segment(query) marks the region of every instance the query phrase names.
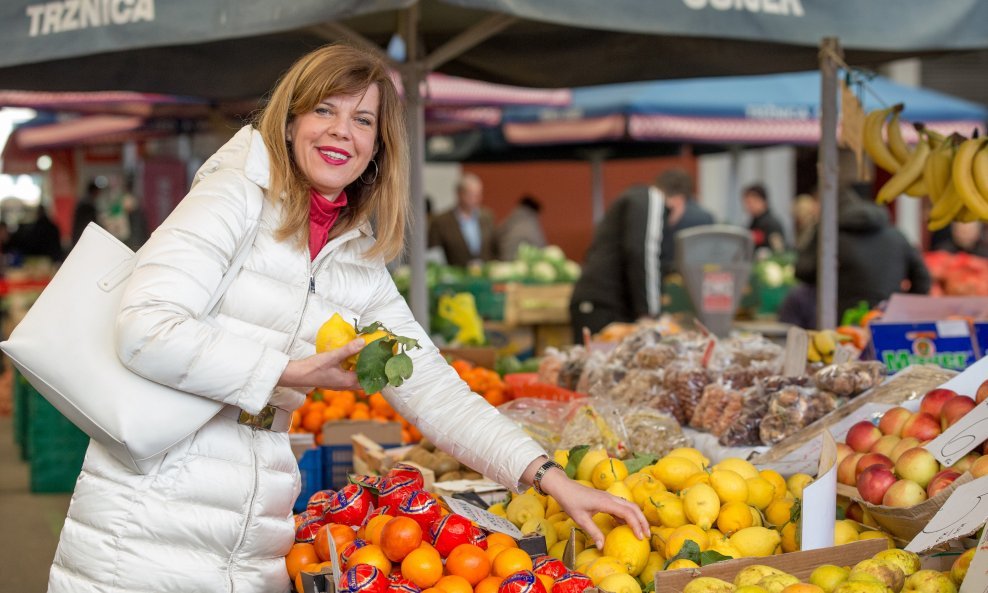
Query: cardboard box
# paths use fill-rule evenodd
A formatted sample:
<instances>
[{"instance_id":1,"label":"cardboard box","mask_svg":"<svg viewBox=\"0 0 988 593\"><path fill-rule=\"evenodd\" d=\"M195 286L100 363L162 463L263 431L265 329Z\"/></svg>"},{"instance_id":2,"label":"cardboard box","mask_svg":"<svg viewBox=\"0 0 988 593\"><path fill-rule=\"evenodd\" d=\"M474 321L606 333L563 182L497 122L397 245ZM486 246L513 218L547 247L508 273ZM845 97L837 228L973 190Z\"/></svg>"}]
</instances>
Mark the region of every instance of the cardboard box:
<instances>
[{"instance_id":1,"label":"cardboard box","mask_svg":"<svg viewBox=\"0 0 988 593\"><path fill-rule=\"evenodd\" d=\"M401 445L401 424L396 422L382 422L371 420L341 420L324 423L323 427L321 448L323 463L324 488L338 489L347 483L349 474L354 473L352 436L362 433L383 446L392 447Z\"/></svg>"},{"instance_id":2,"label":"cardboard box","mask_svg":"<svg viewBox=\"0 0 988 593\"><path fill-rule=\"evenodd\" d=\"M963 370L983 356L985 348L984 338L988 336L988 297L931 297L920 295L895 294L890 299L883 316L870 324L875 359L884 362L891 374L915 364L933 364L953 370Z\"/></svg>"},{"instance_id":3,"label":"cardboard box","mask_svg":"<svg viewBox=\"0 0 988 593\"><path fill-rule=\"evenodd\" d=\"M508 283L505 287L505 301L504 320L507 325L566 324L570 322L569 305L574 285L570 283L543 285L528 285L516 283Z\"/></svg>"},{"instance_id":4,"label":"cardboard box","mask_svg":"<svg viewBox=\"0 0 988 593\"><path fill-rule=\"evenodd\" d=\"M748 566L756 564L771 566L803 580L807 579L814 569L823 564L833 564L843 566L852 566L858 562L871 557L878 552L888 548L887 540L882 539L859 541L840 546L807 551L794 552L766 557L742 558L720 562L699 568L691 568L668 571L659 571L655 573L655 591L665 593L680 592L693 579L699 577L712 577L732 582L739 571Z\"/></svg>"}]
</instances>

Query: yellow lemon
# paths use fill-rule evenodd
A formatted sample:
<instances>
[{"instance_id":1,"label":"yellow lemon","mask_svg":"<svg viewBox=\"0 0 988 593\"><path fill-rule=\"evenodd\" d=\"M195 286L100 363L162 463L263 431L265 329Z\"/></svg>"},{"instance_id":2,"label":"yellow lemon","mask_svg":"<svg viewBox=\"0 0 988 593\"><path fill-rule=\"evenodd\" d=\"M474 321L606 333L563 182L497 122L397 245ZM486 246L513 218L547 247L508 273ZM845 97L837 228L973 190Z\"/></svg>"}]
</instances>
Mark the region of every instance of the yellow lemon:
<instances>
[{"instance_id":1,"label":"yellow lemon","mask_svg":"<svg viewBox=\"0 0 988 593\"><path fill-rule=\"evenodd\" d=\"M716 469L710 473L710 484L717 494L722 503L735 502L740 502L745 503L748 497L748 486L746 480L737 473L731 470Z\"/></svg>"},{"instance_id":2,"label":"yellow lemon","mask_svg":"<svg viewBox=\"0 0 988 593\"><path fill-rule=\"evenodd\" d=\"M552 557L558 559L562 560L567 542L559 540L547 550L547 554Z\"/></svg>"},{"instance_id":3,"label":"yellow lemon","mask_svg":"<svg viewBox=\"0 0 988 593\"><path fill-rule=\"evenodd\" d=\"M602 461L595 465L591 474L591 480L595 487L600 490L605 490L613 484L621 481L628 476L628 472L627 468L623 462L617 459L611 458Z\"/></svg>"},{"instance_id":4,"label":"yellow lemon","mask_svg":"<svg viewBox=\"0 0 988 593\"><path fill-rule=\"evenodd\" d=\"M604 555L591 562L587 568L585 574L593 581L594 585L598 585L606 577L613 574L626 574L625 564L621 561L615 558Z\"/></svg>"},{"instance_id":5,"label":"yellow lemon","mask_svg":"<svg viewBox=\"0 0 988 593\"><path fill-rule=\"evenodd\" d=\"M729 542L726 541L710 547L709 550L714 551L728 557L735 559L743 557L740 551L733 547Z\"/></svg>"},{"instance_id":6,"label":"yellow lemon","mask_svg":"<svg viewBox=\"0 0 988 593\"><path fill-rule=\"evenodd\" d=\"M656 479L650 473L638 471L629 475L622 480L630 489L634 489L639 483L644 482L655 483Z\"/></svg>"},{"instance_id":7,"label":"yellow lemon","mask_svg":"<svg viewBox=\"0 0 988 593\"><path fill-rule=\"evenodd\" d=\"M744 585L735 589L734 593L769 593L765 588L761 587L756 584L751 584L747 585Z\"/></svg>"},{"instance_id":8,"label":"yellow lemon","mask_svg":"<svg viewBox=\"0 0 988 593\"><path fill-rule=\"evenodd\" d=\"M612 495L630 502L634 502L632 491L622 482L615 482L605 489L605 491Z\"/></svg>"},{"instance_id":9,"label":"yellow lemon","mask_svg":"<svg viewBox=\"0 0 988 593\"><path fill-rule=\"evenodd\" d=\"M665 552L665 545L674 528L668 527L650 527L650 545L653 551L656 551L664 556Z\"/></svg>"},{"instance_id":10,"label":"yellow lemon","mask_svg":"<svg viewBox=\"0 0 988 593\"><path fill-rule=\"evenodd\" d=\"M810 583L818 586L826 593L832 593L835 588L847 579L850 572L848 568L830 564L825 564L815 568L810 575L809 579Z\"/></svg>"},{"instance_id":11,"label":"yellow lemon","mask_svg":"<svg viewBox=\"0 0 988 593\"><path fill-rule=\"evenodd\" d=\"M794 584L799 583L799 579L793 575L787 574L774 574L765 577L758 582L759 586L764 588L771 593L779 593L787 587Z\"/></svg>"},{"instance_id":12,"label":"yellow lemon","mask_svg":"<svg viewBox=\"0 0 988 593\"><path fill-rule=\"evenodd\" d=\"M562 508L560 504L551 496L547 496L545 504L546 508L545 515L547 518L562 513Z\"/></svg>"},{"instance_id":13,"label":"yellow lemon","mask_svg":"<svg viewBox=\"0 0 988 593\"><path fill-rule=\"evenodd\" d=\"M699 566L696 562L686 559L682 558L674 561L669 564L666 568L666 570L674 570L688 568L699 568Z\"/></svg>"},{"instance_id":14,"label":"yellow lemon","mask_svg":"<svg viewBox=\"0 0 988 593\"><path fill-rule=\"evenodd\" d=\"M700 576L689 581L683 588L682 593L733 593L735 588L733 584L715 577Z\"/></svg>"},{"instance_id":15,"label":"yellow lemon","mask_svg":"<svg viewBox=\"0 0 988 593\"><path fill-rule=\"evenodd\" d=\"M712 487L705 484L699 484L686 491L683 500L683 506L687 518L704 530L712 527L717 518L720 508L720 500Z\"/></svg>"},{"instance_id":16,"label":"yellow lemon","mask_svg":"<svg viewBox=\"0 0 988 593\"><path fill-rule=\"evenodd\" d=\"M750 506L748 507L752 517L752 524L755 526L764 526L764 522L763 517L760 511L753 507Z\"/></svg>"},{"instance_id":17,"label":"yellow lemon","mask_svg":"<svg viewBox=\"0 0 988 593\"><path fill-rule=\"evenodd\" d=\"M774 484L761 476L748 479L746 481L748 488L748 496L746 500L747 504L759 510L765 510L775 497L775 488Z\"/></svg>"},{"instance_id":18,"label":"yellow lemon","mask_svg":"<svg viewBox=\"0 0 988 593\"><path fill-rule=\"evenodd\" d=\"M860 533L862 530L860 524L850 519L841 519L840 521L847 523L856 533Z\"/></svg>"},{"instance_id":19,"label":"yellow lemon","mask_svg":"<svg viewBox=\"0 0 988 593\"><path fill-rule=\"evenodd\" d=\"M628 575L636 576L641 572L647 562L650 549L649 540L639 540L629 526L621 525L614 528L606 535L603 548L603 555L613 557L624 562Z\"/></svg>"},{"instance_id":20,"label":"yellow lemon","mask_svg":"<svg viewBox=\"0 0 988 593\"><path fill-rule=\"evenodd\" d=\"M671 457L667 456L659 460L653 468L653 475L660 480L667 489L673 491L678 491L682 489L687 479L691 476L698 473L702 473L703 469L696 463L688 459L681 457Z\"/></svg>"},{"instance_id":21,"label":"yellow lemon","mask_svg":"<svg viewBox=\"0 0 988 593\"><path fill-rule=\"evenodd\" d=\"M633 576L626 574L610 574L599 581L598 586L599 590L607 591L611 593L642 593L642 588L638 581Z\"/></svg>"},{"instance_id":22,"label":"yellow lemon","mask_svg":"<svg viewBox=\"0 0 988 593\"><path fill-rule=\"evenodd\" d=\"M506 511L507 519L519 527L531 519L542 519L545 515L545 508L534 494L525 493L516 497L507 504Z\"/></svg>"},{"instance_id":23,"label":"yellow lemon","mask_svg":"<svg viewBox=\"0 0 988 593\"><path fill-rule=\"evenodd\" d=\"M677 555L686 541L693 541L699 548L701 552L708 548L708 541L706 532L695 524L688 524L677 528L670 534L666 542L665 549L665 558L672 558Z\"/></svg>"},{"instance_id":24,"label":"yellow lemon","mask_svg":"<svg viewBox=\"0 0 988 593\"><path fill-rule=\"evenodd\" d=\"M591 563L604 555L596 547L589 547L580 552L575 556L574 563L575 566L580 566Z\"/></svg>"},{"instance_id":25,"label":"yellow lemon","mask_svg":"<svg viewBox=\"0 0 988 593\"><path fill-rule=\"evenodd\" d=\"M894 541L890 535L880 531L874 530L866 530L859 533L858 540L875 539L885 539L888 543L889 549L892 549L896 547Z\"/></svg>"},{"instance_id":26,"label":"yellow lemon","mask_svg":"<svg viewBox=\"0 0 988 593\"><path fill-rule=\"evenodd\" d=\"M769 524L776 527L780 527L791 521L791 512L792 508L795 504L795 500L791 499L776 498L768 506L765 510L765 517Z\"/></svg>"},{"instance_id":27,"label":"yellow lemon","mask_svg":"<svg viewBox=\"0 0 988 593\"><path fill-rule=\"evenodd\" d=\"M856 541L859 539L857 530L849 523L842 520L835 521L834 541L834 545L837 546Z\"/></svg>"},{"instance_id":28,"label":"yellow lemon","mask_svg":"<svg viewBox=\"0 0 988 593\"><path fill-rule=\"evenodd\" d=\"M651 551L645 566L638 576L641 582L646 584L654 581L654 576L656 572L661 570L665 562L665 559L663 555L655 551Z\"/></svg>"},{"instance_id":29,"label":"yellow lemon","mask_svg":"<svg viewBox=\"0 0 988 593\"><path fill-rule=\"evenodd\" d=\"M569 450L563 449L558 449L553 452L553 457L554 461L560 465L565 468L568 463L569 455Z\"/></svg>"},{"instance_id":30,"label":"yellow lemon","mask_svg":"<svg viewBox=\"0 0 988 593\"><path fill-rule=\"evenodd\" d=\"M727 543L728 539L722 531L716 528L713 528L707 531L708 548L709 546L711 548L720 543Z\"/></svg>"},{"instance_id":31,"label":"yellow lemon","mask_svg":"<svg viewBox=\"0 0 988 593\"><path fill-rule=\"evenodd\" d=\"M606 513L597 513L592 518L592 520L598 527L605 536L615 527L617 523L613 517Z\"/></svg>"},{"instance_id":32,"label":"yellow lemon","mask_svg":"<svg viewBox=\"0 0 988 593\"><path fill-rule=\"evenodd\" d=\"M714 465L713 470L721 469L734 471L746 479L760 476L756 467L748 461L738 458L727 458Z\"/></svg>"},{"instance_id":33,"label":"yellow lemon","mask_svg":"<svg viewBox=\"0 0 988 593\"><path fill-rule=\"evenodd\" d=\"M665 487L657 480L650 476L651 482L642 480L634 486L630 486L633 500L639 507L643 509L649 498L662 492L666 492ZM626 480L625 484L628 485Z\"/></svg>"},{"instance_id":34,"label":"yellow lemon","mask_svg":"<svg viewBox=\"0 0 988 593\"><path fill-rule=\"evenodd\" d=\"M803 489L813 481L813 477L803 473L795 473L787 479L787 488L790 493L797 498L802 499L802 495Z\"/></svg>"},{"instance_id":35,"label":"yellow lemon","mask_svg":"<svg viewBox=\"0 0 988 593\"><path fill-rule=\"evenodd\" d=\"M780 544L783 552L787 553L797 551L800 549L800 533L797 523L791 522L785 525L780 531L781 537L781 542Z\"/></svg>"},{"instance_id":36,"label":"yellow lemon","mask_svg":"<svg viewBox=\"0 0 988 593\"><path fill-rule=\"evenodd\" d=\"M707 468L711 461L706 457L697 449L689 447L680 447L672 450L665 456L678 457L682 457L691 460L703 469Z\"/></svg>"},{"instance_id":37,"label":"yellow lemon","mask_svg":"<svg viewBox=\"0 0 988 593\"><path fill-rule=\"evenodd\" d=\"M607 451L603 447L599 447L588 450L580 461L577 468L576 474L577 480L585 480L590 482L591 487L594 487L592 483L592 477L594 468L602 461L608 459Z\"/></svg>"},{"instance_id":38,"label":"yellow lemon","mask_svg":"<svg viewBox=\"0 0 988 593\"><path fill-rule=\"evenodd\" d=\"M785 496L788 491L786 481L780 473L771 469L764 469L759 471L759 477L760 477L766 480L774 486L774 498L781 498Z\"/></svg>"},{"instance_id":39,"label":"yellow lemon","mask_svg":"<svg viewBox=\"0 0 988 593\"><path fill-rule=\"evenodd\" d=\"M724 534L729 536L741 529L754 525L750 508L746 503L738 501L725 503L721 508L717 520L717 528Z\"/></svg>"},{"instance_id":40,"label":"yellow lemon","mask_svg":"<svg viewBox=\"0 0 988 593\"><path fill-rule=\"evenodd\" d=\"M329 319L321 325L317 333L315 344L317 352L324 352L339 348L356 339L357 335L354 326L337 313L334 313Z\"/></svg>"},{"instance_id":41,"label":"yellow lemon","mask_svg":"<svg viewBox=\"0 0 988 593\"><path fill-rule=\"evenodd\" d=\"M686 490L695 485L703 483L704 484L710 484L710 474L704 471L693 475L688 478L683 485L682 490Z\"/></svg>"},{"instance_id":42,"label":"yellow lemon","mask_svg":"<svg viewBox=\"0 0 988 593\"><path fill-rule=\"evenodd\" d=\"M783 571L766 565L754 564L743 568L735 575L734 582L735 586L740 587L755 585L764 577L774 574L783 574Z\"/></svg>"},{"instance_id":43,"label":"yellow lemon","mask_svg":"<svg viewBox=\"0 0 988 593\"><path fill-rule=\"evenodd\" d=\"M650 499L657 508L657 513L659 522L662 526L675 528L688 523L684 505L684 500L669 492L664 492Z\"/></svg>"},{"instance_id":44,"label":"yellow lemon","mask_svg":"<svg viewBox=\"0 0 988 593\"><path fill-rule=\"evenodd\" d=\"M730 537L730 543L746 557L752 557L769 556L773 554L776 547L781 543L781 535L775 530L763 527L757 527L753 526L739 530Z\"/></svg>"}]
</instances>

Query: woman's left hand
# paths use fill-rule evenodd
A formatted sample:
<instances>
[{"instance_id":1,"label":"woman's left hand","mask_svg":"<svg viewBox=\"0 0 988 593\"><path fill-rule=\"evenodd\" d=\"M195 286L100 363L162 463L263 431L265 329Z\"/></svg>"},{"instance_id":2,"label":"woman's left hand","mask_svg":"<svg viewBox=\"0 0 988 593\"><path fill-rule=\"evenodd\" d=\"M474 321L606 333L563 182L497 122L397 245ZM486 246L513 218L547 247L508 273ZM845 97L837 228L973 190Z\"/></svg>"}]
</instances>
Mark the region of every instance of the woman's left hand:
<instances>
[{"instance_id":1,"label":"woman's left hand","mask_svg":"<svg viewBox=\"0 0 988 593\"><path fill-rule=\"evenodd\" d=\"M607 513L629 526L640 540L650 537L649 525L640 508L634 503L612 495L607 492L587 487L567 477L564 471L554 468L549 470L541 480L541 489L553 497L567 514L589 535L598 549L603 549L604 536L599 527L593 522L592 517L597 513Z\"/></svg>"}]
</instances>

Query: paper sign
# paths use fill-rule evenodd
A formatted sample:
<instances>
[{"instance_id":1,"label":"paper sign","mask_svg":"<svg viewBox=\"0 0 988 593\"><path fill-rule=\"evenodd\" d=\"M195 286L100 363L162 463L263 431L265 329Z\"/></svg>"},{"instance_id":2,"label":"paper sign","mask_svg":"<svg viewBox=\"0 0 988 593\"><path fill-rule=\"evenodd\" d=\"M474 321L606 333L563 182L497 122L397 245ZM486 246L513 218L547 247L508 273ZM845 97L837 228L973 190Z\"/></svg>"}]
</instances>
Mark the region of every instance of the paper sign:
<instances>
[{"instance_id":1,"label":"paper sign","mask_svg":"<svg viewBox=\"0 0 988 593\"><path fill-rule=\"evenodd\" d=\"M960 593L985 593L988 589L988 541L988 530L985 530L982 534L974 556L972 559L965 577L960 587Z\"/></svg>"},{"instance_id":2,"label":"paper sign","mask_svg":"<svg viewBox=\"0 0 988 593\"><path fill-rule=\"evenodd\" d=\"M735 309L734 298L734 274L730 272L706 271L703 276L702 287L701 309L705 312L712 313L733 313Z\"/></svg>"},{"instance_id":3,"label":"paper sign","mask_svg":"<svg viewBox=\"0 0 988 593\"><path fill-rule=\"evenodd\" d=\"M803 496L801 522L801 550L809 550L832 547L834 543L834 528L836 516L836 507L833 502L836 498L836 464L837 454L835 441L829 432L823 431L821 440L821 451L816 479L803 489Z\"/></svg>"},{"instance_id":4,"label":"paper sign","mask_svg":"<svg viewBox=\"0 0 988 593\"><path fill-rule=\"evenodd\" d=\"M442 497L452 512L462 515L474 522L481 527L489 531L496 531L504 533L518 539L523 536L520 530L512 523L504 518L477 507L471 504L449 496Z\"/></svg>"},{"instance_id":5,"label":"paper sign","mask_svg":"<svg viewBox=\"0 0 988 593\"><path fill-rule=\"evenodd\" d=\"M808 344L808 334L804 329L794 326L789 328L787 334L783 364L783 376L801 376L805 374L806 368Z\"/></svg>"},{"instance_id":6,"label":"paper sign","mask_svg":"<svg viewBox=\"0 0 988 593\"><path fill-rule=\"evenodd\" d=\"M328 537L327 539L329 544L331 561L332 572L331 576L334 586L334 591L340 591L341 569L339 561L339 553L335 544L335 537Z\"/></svg>"},{"instance_id":7,"label":"paper sign","mask_svg":"<svg viewBox=\"0 0 988 593\"><path fill-rule=\"evenodd\" d=\"M985 400L967 413L946 431L928 443L924 447L946 467L951 466L969 452L981 445L988 437L988 400Z\"/></svg>"},{"instance_id":8,"label":"paper sign","mask_svg":"<svg viewBox=\"0 0 988 593\"><path fill-rule=\"evenodd\" d=\"M975 531L988 519L988 475L960 486L951 495L926 527L906 546L906 550L918 553L923 552L935 546L966 535Z\"/></svg>"}]
</instances>

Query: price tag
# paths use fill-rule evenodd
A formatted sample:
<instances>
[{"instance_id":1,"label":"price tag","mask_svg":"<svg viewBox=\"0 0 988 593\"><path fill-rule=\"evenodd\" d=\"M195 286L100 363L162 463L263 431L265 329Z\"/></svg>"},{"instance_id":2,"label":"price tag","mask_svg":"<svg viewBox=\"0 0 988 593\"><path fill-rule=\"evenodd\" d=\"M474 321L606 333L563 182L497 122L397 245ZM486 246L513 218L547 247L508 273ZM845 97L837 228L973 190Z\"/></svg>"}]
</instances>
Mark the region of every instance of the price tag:
<instances>
[{"instance_id":1,"label":"price tag","mask_svg":"<svg viewBox=\"0 0 988 593\"><path fill-rule=\"evenodd\" d=\"M705 271L702 282L701 295L701 309L708 313L733 313L735 309L734 298L734 276L732 272L710 271Z\"/></svg>"},{"instance_id":2,"label":"price tag","mask_svg":"<svg viewBox=\"0 0 988 593\"><path fill-rule=\"evenodd\" d=\"M801 522L801 550L809 550L832 547L834 543L834 527L836 515L836 506L832 503L836 498L836 444L831 434L823 430L817 478L803 490L803 510Z\"/></svg>"},{"instance_id":3,"label":"price tag","mask_svg":"<svg viewBox=\"0 0 988 593\"><path fill-rule=\"evenodd\" d=\"M988 400L985 400L967 413L946 431L925 445L926 449L932 453L946 468L952 465L962 457L988 439Z\"/></svg>"},{"instance_id":4,"label":"price tag","mask_svg":"<svg viewBox=\"0 0 988 593\"><path fill-rule=\"evenodd\" d=\"M443 498L446 503L453 512L464 516L488 531L496 531L507 534L516 539L520 539L523 535L519 529L512 523L504 518L477 507L469 503L456 499L451 496L444 496Z\"/></svg>"},{"instance_id":5,"label":"price tag","mask_svg":"<svg viewBox=\"0 0 988 593\"><path fill-rule=\"evenodd\" d=\"M924 529L906 546L906 550L921 553L935 546L966 535L975 531L988 519L988 475L958 487Z\"/></svg>"},{"instance_id":6,"label":"price tag","mask_svg":"<svg viewBox=\"0 0 988 593\"><path fill-rule=\"evenodd\" d=\"M977 551L972 559L965 577L960 587L960 593L985 593L988 589L988 541L988 530L984 530L978 544Z\"/></svg>"}]
</instances>

